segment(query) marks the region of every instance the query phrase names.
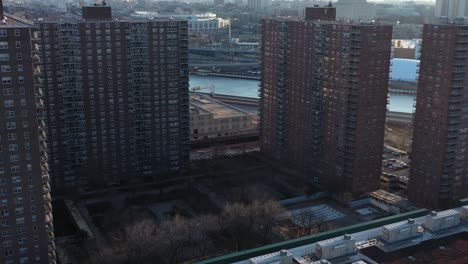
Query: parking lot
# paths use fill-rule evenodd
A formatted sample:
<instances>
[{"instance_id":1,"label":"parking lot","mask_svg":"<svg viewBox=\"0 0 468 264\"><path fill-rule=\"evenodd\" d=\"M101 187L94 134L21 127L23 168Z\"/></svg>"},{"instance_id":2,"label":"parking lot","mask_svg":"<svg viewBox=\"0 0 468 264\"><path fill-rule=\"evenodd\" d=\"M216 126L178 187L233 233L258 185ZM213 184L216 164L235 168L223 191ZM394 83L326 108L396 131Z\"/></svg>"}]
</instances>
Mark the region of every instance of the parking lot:
<instances>
[{"instance_id":1,"label":"parking lot","mask_svg":"<svg viewBox=\"0 0 468 264\"><path fill-rule=\"evenodd\" d=\"M382 165L383 171L384 172L398 176L404 176L408 177L409 175L409 171L410 161L408 155L407 156L405 152L399 152L395 149L386 147L384 150L383 161Z\"/></svg>"}]
</instances>

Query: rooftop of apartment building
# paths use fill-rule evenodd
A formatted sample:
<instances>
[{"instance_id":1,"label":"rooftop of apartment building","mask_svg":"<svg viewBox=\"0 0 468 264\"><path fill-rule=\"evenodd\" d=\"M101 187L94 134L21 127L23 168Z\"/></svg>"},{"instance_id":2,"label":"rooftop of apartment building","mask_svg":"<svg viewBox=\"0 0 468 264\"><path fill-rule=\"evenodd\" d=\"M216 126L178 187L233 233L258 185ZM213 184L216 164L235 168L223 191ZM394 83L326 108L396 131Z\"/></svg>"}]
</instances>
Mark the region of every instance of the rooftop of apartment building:
<instances>
[{"instance_id":1,"label":"rooftop of apartment building","mask_svg":"<svg viewBox=\"0 0 468 264\"><path fill-rule=\"evenodd\" d=\"M417 245L391 252L386 252L375 246L362 250L362 253L378 263L387 264L385 263L400 264L418 264L433 263L435 264L440 263L463 264L468 263L468 232L464 232L433 240L428 240Z\"/></svg>"},{"instance_id":2,"label":"rooftop of apartment building","mask_svg":"<svg viewBox=\"0 0 468 264\"><path fill-rule=\"evenodd\" d=\"M190 113L192 114L198 111L197 115L198 114L213 114L213 119L224 118L251 115L250 113L240 109L224 103L212 98L209 96L196 93L192 93L190 96Z\"/></svg>"},{"instance_id":3,"label":"rooftop of apartment building","mask_svg":"<svg viewBox=\"0 0 468 264\"><path fill-rule=\"evenodd\" d=\"M26 27L30 27L34 24L32 22L25 19L20 18L9 14L5 14L1 20L0 23L0 28L13 28Z\"/></svg>"},{"instance_id":4,"label":"rooftop of apartment building","mask_svg":"<svg viewBox=\"0 0 468 264\"><path fill-rule=\"evenodd\" d=\"M247 264L265 263L272 264L286 263L293 264L312 264L325 263L329 264L384 263L468 263L468 208L466 200L459 200L463 206L440 212L430 212L426 209L418 209L413 211L329 231L265 246L207 260L198 262L195 264L215 264L224 263ZM331 241L333 239L333 243L322 243L326 241Z\"/></svg>"}]
</instances>

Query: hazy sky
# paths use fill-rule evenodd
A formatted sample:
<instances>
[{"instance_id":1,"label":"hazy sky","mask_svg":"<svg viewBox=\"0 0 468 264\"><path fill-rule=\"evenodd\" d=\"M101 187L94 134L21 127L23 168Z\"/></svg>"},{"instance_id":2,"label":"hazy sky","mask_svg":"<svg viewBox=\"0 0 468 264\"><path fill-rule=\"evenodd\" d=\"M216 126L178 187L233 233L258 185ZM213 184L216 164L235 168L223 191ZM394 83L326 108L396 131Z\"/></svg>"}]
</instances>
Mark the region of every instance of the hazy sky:
<instances>
[{"instance_id":1,"label":"hazy sky","mask_svg":"<svg viewBox=\"0 0 468 264\"><path fill-rule=\"evenodd\" d=\"M368 0L368 2L393 2L391 3L396 2L403 2L414 1L412 0ZM431 2L435 3L436 0L415 0L415 2Z\"/></svg>"}]
</instances>

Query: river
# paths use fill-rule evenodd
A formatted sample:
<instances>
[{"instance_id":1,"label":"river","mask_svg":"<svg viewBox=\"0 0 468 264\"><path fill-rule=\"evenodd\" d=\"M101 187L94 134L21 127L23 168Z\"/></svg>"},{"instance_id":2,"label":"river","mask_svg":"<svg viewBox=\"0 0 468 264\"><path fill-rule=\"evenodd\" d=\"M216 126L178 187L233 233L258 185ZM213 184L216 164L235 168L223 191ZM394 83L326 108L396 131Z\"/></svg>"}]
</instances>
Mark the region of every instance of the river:
<instances>
[{"instance_id":1,"label":"river","mask_svg":"<svg viewBox=\"0 0 468 264\"><path fill-rule=\"evenodd\" d=\"M258 98L259 81L255 80L238 79L232 78L216 77L206 76L190 75L190 87L202 86L203 87L214 85L216 94L221 94L238 96ZM389 103L388 107L390 111L409 113L413 112L414 96L410 95L396 94L390 94ZM200 90L200 92L210 92L210 89Z\"/></svg>"}]
</instances>

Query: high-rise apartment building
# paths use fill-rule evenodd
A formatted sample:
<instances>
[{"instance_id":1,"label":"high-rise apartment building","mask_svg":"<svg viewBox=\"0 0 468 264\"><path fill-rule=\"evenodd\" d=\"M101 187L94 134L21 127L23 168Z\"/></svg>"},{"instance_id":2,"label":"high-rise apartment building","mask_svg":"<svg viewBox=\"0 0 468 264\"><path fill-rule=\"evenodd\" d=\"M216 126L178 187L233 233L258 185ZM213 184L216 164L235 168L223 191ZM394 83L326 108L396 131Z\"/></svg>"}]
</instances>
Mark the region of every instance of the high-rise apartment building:
<instances>
[{"instance_id":1,"label":"high-rise apartment building","mask_svg":"<svg viewBox=\"0 0 468 264\"><path fill-rule=\"evenodd\" d=\"M53 223L46 148L45 126L42 117L42 112L44 107L42 99L43 93L37 62L39 61L32 23L18 20L2 14L2 21L0 25L0 169L0 221L1 245L0 263L10 264L31 263L55 263L55 248L53 230Z\"/></svg>"},{"instance_id":2,"label":"high-rise apartment building","mask_svg":"<svg viewBox=\"0 0 468 264\"><path fill-rule=\"evenodd\" d=\"M412 147L410 179L408 192L410 200L418 204L432 208L441 208L450 206L455 199L468 195L468 93L466 89L467 84L468 58L468 25L445 24L424 25L419 78L414 119L414 131Z\"/></svg>"},{"instance_id":3,"label":"high-rise apartment building","mask_svg":"<svg viewBox=\"0 0 468 264\"><path fill-rule=\"evenodd\" d=\"M435 16L439 18L444 17L450 19L459 18L463 18L468 16L468 1L466 0L438 0L436 1L435 12Z\"/></svg>"},{"instance_id":4,"label":"high-rise apartment building","mask_svg":"<svg viewBox=\"0 0 468 264\"><path fill-rule=\"evenodd\" d=\"M270 0L248 0L248 4L247 2L249 9L250 9L256 13L263 14L265 14L267 10L267 9L270 5Z\"/></svg>"},{"instance_id":5,"label":"high-rise apartment building","mask_svg":"<svg viewBox=\"0 0 468 264\"><path fill-rule=\"evenodd\" d=\"M263 21L261 95L260 111L261 129L261 149L267 155L303 172L307 175L316 179L330 190L343 195L343 199L360 196L378 188L381 169L391 50L392 27L375 23L366 23L352 24L327 19L334 11L332 7L320 8L316 7L306 12L306 21L277 19L267 19Z\"/></svg>"},{"instance_id":6,"label":"high-rise apartment building","mask_svg":"<svg viewBox=\"0 0 468 264\"><path fill-rule=\"evenodd\" d=\"M43 21L35 23L39 33L42 62L41 69L44 86L44 95L49 150L50 170L53 186L57 191L86 186L97 187L131 180L136 177L157 177L167 173L181 171L188 162L189 128L188 119L188 47L187 22L174 20L112 20L109 6L84 7L83 21Z\"/></svg>"}]
</instances>

